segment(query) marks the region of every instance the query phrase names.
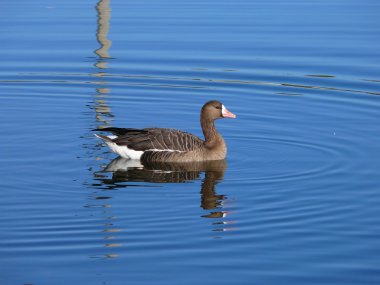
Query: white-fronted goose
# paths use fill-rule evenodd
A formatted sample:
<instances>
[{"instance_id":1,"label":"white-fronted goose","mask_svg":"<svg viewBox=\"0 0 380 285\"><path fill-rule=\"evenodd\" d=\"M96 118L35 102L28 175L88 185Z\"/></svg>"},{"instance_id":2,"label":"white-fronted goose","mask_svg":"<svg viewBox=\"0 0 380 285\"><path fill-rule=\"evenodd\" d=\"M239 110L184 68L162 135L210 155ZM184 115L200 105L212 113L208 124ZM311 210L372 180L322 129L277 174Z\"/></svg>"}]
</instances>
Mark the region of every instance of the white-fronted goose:
<instances>
[{"instance_id":1,"label":"white-fronted goose","mask_svg":"<svg viewBox=\"0 0 380 285\"><path fill-rule=\"evenodd\" d=\"M221 102L213 100L208 102L202 107L200 120L202 129L205 139L205 141L191 134L176 129L158 128L133 129L131 128L105 128L99 129L96 131L111 132L114 136L105 136L96 134L96 136L104 141L112 151L125 158L138 159L142 161L171 162L186 162L197 161L218 160L226 158L227 149L226 145L222 137L215 128L214 120L222 118L236 118L236 115L232 114Z\"/></svg>"}]
</instances>

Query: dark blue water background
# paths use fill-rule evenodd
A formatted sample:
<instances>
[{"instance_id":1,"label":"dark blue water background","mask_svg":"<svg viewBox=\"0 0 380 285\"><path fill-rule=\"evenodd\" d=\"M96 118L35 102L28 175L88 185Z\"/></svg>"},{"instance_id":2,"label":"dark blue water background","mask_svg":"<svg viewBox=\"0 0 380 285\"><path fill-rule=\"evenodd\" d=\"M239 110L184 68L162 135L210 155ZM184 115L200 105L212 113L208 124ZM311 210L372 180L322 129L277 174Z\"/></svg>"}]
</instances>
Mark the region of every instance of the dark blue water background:
<instances>
[{"instance_id":1,"label":"dark blue water background","mask_svg":"<svg viewBox=\"0 0 380 285\"><path fill-rule=\"evenodd\" d=\"M380 284L380 37L380 1L374 1L169 1L71 1L38 1L5 0L0 5L1 60L0 73L0 117L1 131L0 150L1 196L0 283L5 285L24 284L281 284ZM198 113L203 103L217 98L239 117L235 120L220 120L217 125L228 144L227 164L216 170L173 171L131 168L127 171L112 171L107 167L115 157L92 133L90 129L105 126L178 128L201 136Z\"/></svg>"}]
</instances>

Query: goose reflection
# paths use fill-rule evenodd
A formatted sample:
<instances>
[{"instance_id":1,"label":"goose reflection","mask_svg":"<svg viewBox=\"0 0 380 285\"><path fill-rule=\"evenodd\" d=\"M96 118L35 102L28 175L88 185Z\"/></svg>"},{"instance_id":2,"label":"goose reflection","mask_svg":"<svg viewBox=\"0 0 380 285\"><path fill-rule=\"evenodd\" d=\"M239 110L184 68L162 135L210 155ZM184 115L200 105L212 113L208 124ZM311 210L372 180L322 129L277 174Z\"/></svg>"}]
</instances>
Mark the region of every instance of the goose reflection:
<instances>
[{"instance_id":1,"label":"goose reflection","mask_svg":"<svg viewBox=\"0 0 380 285\"><path fill-rule=\"evenodd\" d=\"M221 207L225 196L216 193L216 185L223 180L224 174L227 167L226 160L209 161L201 162L174 163L160 162L152 162L143 164L139 161L118 157L110 162L102 171L96 173L97 179L108 189L124 187L128 187L128 184L122 184L122 182L139 182L162 183L182 183L200 179L203 172L205 173L201 185L201 201L200 206L205 210L212 210ZM213 212L202 217L217 218L224 217L227 213L219 210L219 212ZM108 172L112 173L111 177L104 175Z\"/></svg>"}]
</instances>

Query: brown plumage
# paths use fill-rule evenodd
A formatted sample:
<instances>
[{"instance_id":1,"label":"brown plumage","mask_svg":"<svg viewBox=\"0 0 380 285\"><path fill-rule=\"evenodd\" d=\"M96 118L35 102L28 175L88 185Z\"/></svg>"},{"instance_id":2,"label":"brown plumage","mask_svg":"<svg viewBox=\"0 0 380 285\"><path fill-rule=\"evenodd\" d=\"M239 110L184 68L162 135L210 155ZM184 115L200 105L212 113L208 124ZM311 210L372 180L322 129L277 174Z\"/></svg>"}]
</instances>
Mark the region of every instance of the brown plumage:
<instances>
[{"instance_id":1,"label":"brown plumage","mask_svg":"<svg viewBox=\"0 0 380 285\"><path fill-rule=\"evenodd\" d=\"M189 133L174 129L158 128L133 129L131 128L107 128L99 129L96 131L110 132L116 136L110 137L99 135L95 135L100 138L109 146L111 150L123 157L127 158L138 159L142 161L185 162L196 161L217 160L225 158L227 150L226 145L222 137L215 128L214 120L222 118L235 118L236 116L227 110L221 102L217 101L209 101L201 108L201 125L205 140L203 140Z\"/></svg>"}]
</instances>

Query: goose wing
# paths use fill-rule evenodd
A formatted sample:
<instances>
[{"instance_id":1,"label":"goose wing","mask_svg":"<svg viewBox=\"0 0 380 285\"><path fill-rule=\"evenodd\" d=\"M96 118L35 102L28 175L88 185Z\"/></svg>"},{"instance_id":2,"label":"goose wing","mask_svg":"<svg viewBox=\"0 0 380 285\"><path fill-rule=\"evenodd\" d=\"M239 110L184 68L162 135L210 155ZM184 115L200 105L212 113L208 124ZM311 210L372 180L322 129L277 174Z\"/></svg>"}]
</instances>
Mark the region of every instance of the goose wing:
<instances>
[{"instance_id":1,"label":"goose wing","mask_svg":"<svg viewBox=\"0 0 380 285\"><path fill-rule=\"evenodd\" d=\"M157 151L180 152L186 152L193 151L203 146L203 140L189 133L174 129L158 128L132 129L112 128L102 129L102 131L110 131L118 137L112 140L115 143L120 146L125 146L136 151Z\"/></svg>"},{"instance_id":2,"label":"goose wing","mask_svg":"<svg viewBox=\"0 0 380 285\"><path fill-rule=\"evenodd\" d=\"M186 152L195 150L201 147L203 143L201 139L191 134L174 129L152 128L141 129L141 132L133 131L120 136L113 140L116 144L120 145L124 145L131 149L138 151L167 151Z\"/></svg>"}]
</instances>

